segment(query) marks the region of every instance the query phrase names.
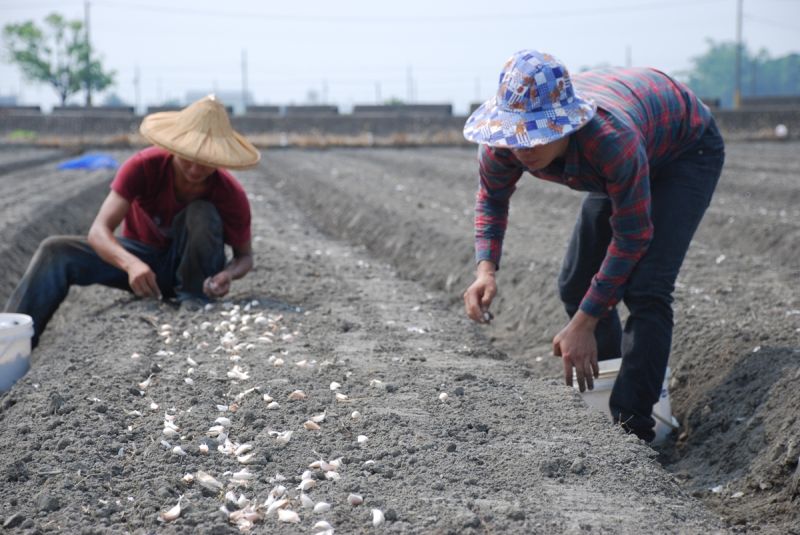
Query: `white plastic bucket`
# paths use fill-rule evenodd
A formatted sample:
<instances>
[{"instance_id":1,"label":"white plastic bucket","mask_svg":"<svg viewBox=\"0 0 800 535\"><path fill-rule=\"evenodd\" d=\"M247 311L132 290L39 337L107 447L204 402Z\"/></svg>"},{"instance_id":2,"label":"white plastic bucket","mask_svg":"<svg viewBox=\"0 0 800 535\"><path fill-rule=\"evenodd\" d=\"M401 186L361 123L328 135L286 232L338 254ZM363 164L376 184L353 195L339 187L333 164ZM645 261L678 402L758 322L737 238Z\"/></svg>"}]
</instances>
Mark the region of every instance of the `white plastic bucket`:
<instances>
[{"instance_id":1,"label":"white plastic bucket","mask_svg":"<svg viewBox=\"0 0 800 535\"><path fill-rule=\"evenodd\" d=\"M620 369L622 358L599 361L599 377L594 380L594 390L587 390L581 394L584 400L590 408L603 412L611 419L609 404L610 394ZM668 390L668 384L670 376L670 370L668 366L667 368L659 399L653 407L652 417L656 420L654 444L664 441L671 431L678 428L679 424L672 414ZM578 388L575 377L573 381L574 388Z\"/></svg>"},{"instance_id":2,"label":"white plastic bucket","mask_svg":"<svg viewBox=\"0 0 800 535\"><path fill-rule=\"evenodd\" d=\"M0 313L0 392L7 392L15 382L26 374L29 368L29 362L31 350L31 338L34 334L32 317L24 314L8 313Z\"/></svg>"}]
</instances>

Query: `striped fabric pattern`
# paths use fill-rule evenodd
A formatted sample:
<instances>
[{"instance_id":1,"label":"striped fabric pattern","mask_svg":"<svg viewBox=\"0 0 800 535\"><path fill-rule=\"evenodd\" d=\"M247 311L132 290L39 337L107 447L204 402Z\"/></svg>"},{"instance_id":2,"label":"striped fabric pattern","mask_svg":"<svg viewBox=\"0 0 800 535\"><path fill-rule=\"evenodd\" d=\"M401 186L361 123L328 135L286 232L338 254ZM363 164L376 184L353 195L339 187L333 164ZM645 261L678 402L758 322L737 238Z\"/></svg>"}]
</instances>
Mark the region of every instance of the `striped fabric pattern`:
<instances>
[{"instance_id":1,"label":"striped fabric pattern","mask_svg":"<svg viewBox=\"0 0 800 535\"><path fill-rule=\"evenodd\" d=\"M711 118L708 108L683 85L655 69L606 69L573 75L574 87L599 105L595 117L570 137L564 161L530 173L538 178L563 184L575 190L605 192L611 200L613 209L611 221L613 236L605 258L580 306L587 314L598 317L617 304L622 297L627 279L637 263L645 253L654 233L650 215L650 176L658 167L673 160L700 138ZM528 171L509 149L481 145L478 152L480 180L475 209L475 243L476 261L491 260L499 267L510 199L523 172Z\"/></svg>"}]
</instances>

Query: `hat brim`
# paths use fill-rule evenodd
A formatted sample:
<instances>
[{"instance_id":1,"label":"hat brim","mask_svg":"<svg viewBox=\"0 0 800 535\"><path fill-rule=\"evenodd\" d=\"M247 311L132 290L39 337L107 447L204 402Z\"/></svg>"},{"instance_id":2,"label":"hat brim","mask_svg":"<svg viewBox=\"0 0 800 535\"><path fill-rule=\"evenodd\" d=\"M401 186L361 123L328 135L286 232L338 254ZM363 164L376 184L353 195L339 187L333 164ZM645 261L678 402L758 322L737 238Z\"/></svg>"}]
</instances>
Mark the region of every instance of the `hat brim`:
<instances>
[{"instance_id":1,"label":"hat brim","mask_svg":"<svg viewBox=\"0 0 800 535\"><path fill-rule=\"evenodd\" d=\"M528 148L553 142L575 132L591 120L596 112L596 105L593 101L576 96L571 102L553 109L524 113L506 110L498 106L496 97L491 98L474 111L465 123L463 134L468 141L503 148Z\"/></svg>"},{"instance_id":2,"label":"hat brim","mask_svg":"<svg viewBox=\"0 0 800 535\"><path fill-rule=\"evenodd\" d=\"M258 165L261 157L259 151L243 136L234 131L231 136L208 138L197 132L183 130L179 128L176 121L180 112L174 111L154 113L145 117L140 126L140 132L149 142L183 158L210 167L232 169L247 169Z\"/></svg>"}]
</instances>

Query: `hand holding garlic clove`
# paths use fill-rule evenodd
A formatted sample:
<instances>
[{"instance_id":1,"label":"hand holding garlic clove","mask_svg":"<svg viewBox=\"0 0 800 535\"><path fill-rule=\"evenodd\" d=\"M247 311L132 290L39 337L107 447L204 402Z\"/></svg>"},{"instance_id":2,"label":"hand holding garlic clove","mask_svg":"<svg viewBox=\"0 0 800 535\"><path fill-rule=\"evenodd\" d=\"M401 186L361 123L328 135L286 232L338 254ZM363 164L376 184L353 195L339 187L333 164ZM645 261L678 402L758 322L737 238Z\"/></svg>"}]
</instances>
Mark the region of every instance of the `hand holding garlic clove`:
<instances>
[{"instance_id":1,"label":"hand holding garlic clove","mask_svg":"<svg viewBox=\"0 0 800 535\"><path fill-rule=\"evenodd\" d=\"M227 271L224 270L211 277L206 278L203 285L203 291L208 297L217 298L223 297L229 292L232 278Z\"/></svg>"}]
</instances>

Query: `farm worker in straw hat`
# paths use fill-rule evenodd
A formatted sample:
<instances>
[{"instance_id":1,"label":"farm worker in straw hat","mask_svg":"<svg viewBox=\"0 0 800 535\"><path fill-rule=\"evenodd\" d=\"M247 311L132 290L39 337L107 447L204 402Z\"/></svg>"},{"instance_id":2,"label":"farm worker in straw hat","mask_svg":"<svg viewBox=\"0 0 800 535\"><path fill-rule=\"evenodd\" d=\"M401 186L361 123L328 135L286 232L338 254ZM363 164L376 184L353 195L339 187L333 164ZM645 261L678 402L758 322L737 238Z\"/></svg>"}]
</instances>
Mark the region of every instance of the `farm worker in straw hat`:
<instances>
[{"instance_id":1,"label":"farm worker in straw hat","mask_svg":"<svg viewBox=\"0 0 800 535\"><path fill-rule=\"evenodd\" d=\"M48 322L66 296L71 285L101 284L130 291L142 298L175 298L179 301L222 297L228 293L232 280L245 276L253 267L250 206L243 188L226 169L243 169L258 165L260 155L253 145L232 129L225 107L211 95L179 111L157 113L146 116L140 127L140 133L154 145L133 155L120 168L86 238L75 236L54 236L43 241L6 306L7 311L27 314L33 317L35 330L32 343L35 348ZM232 260L226 261L224 244L231 246ZM114 236L115 229L124 221L121 237Z\"/></svg>"},{"instance_id":2,"label":"farm worker in straw hat","mask_svg":"<svg viewBox=\"0 0 800 535\"><path fill-rule=\"evenodd\" d=\"M501 69L498 92L470 116L464 128L465 138L479 144L479 182L475 217L476 279L464 294L466 313L475 321L484 322L491 318L488 309L497 291L495 272L498 268L511 195L523 173L586 192L557 283L570 322L553 338L553 353L563 359L565 382L572 386L573 367L580 390L593 388L599 359L622 358L621 368L610 397L610 410L615 421L647 442L654 438L652 407L659 397L670 351L673 324L672 295L674 284L693 235L710 202L724 163L724 144L708 108L689 89L657 70L642 68L597 70L571 76L563 63L551 55L530 49L515 53ZM616 306L622 300L630 313L623 330Z\"/></svg>"}]
</instances>

